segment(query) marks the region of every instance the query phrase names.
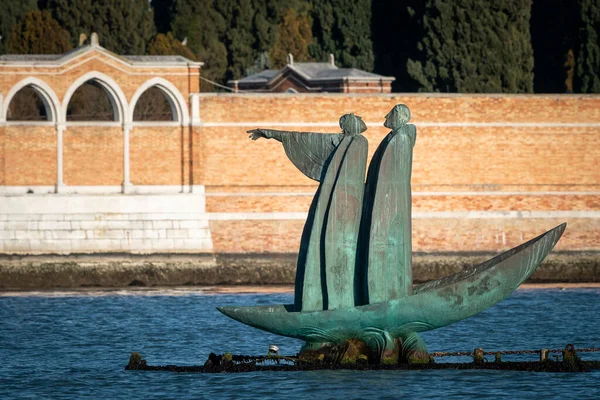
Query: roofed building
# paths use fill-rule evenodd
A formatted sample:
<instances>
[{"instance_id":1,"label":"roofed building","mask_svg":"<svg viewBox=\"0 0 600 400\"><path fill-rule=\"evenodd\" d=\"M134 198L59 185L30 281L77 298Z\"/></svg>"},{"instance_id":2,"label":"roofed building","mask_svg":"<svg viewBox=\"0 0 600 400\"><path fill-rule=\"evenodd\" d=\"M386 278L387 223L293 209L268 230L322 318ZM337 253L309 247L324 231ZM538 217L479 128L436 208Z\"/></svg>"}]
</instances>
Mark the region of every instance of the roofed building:
<instances>
[{"instance_id":1,"label":"roofed building","mask_svg":"<svg viewBox=\"0 0 600 400\"><path fill-rule=\"evenodd\" d=\"M228 80L228 85L236 91L270 92L312 93L319 92L346 93L391 93L391 84L396 78L379 75L354 68L338 68L335 64L334 57L330 54L330 62L310 62L294 63L293 57L290 53L286 67L279 69L268 69L259 73L250 75L240 80Z\"/></svg>"}]
</instances>

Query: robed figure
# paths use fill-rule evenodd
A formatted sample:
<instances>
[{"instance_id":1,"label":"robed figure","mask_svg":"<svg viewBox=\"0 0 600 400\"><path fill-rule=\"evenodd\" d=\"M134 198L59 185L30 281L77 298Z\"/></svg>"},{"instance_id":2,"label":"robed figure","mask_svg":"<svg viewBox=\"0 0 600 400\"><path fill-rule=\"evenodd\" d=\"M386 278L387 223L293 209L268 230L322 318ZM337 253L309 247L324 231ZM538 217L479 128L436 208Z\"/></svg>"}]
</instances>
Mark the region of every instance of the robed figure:
<instances>
[{"instance_id":1,"label":"robed figure","mask_svg":"<svg viewBox=\"0 0 600 400\"><path fill-rule=\"evenodd\" d=\"M371 304L404 297L412 294L412 267L411 258L412 254L411 231L411 170L413 149L416 139L416 127L408 123L410 119L410 112L407 106L401 104L394 106L386 116L384 126L392 130L382 141L376 150L369 166L366 183L359 249L359 273L363 287L363 298L360 304Z\"/></svg>"},{"instance_id":2,"label":"robed figure","mask_svg":"<svg viewBox=\"0 0 600 400\"><path fill-rule=\"evenodd\" d=\"M251 139L265 138L279 140L282 144L288 157L296 167L308 177L320 183L311 205L306 223L302 234L297 266L294 306L295 311L306 311L329 310L347 307L354 307L361 297L361 288L355 281L357 245L361 219L368 144L366 139L360 134L366 130L366 126L360 117L352 114L345 114L340 119L341 134L331 134L257 129L249 131Z\"/></svg>"}]
</instances>

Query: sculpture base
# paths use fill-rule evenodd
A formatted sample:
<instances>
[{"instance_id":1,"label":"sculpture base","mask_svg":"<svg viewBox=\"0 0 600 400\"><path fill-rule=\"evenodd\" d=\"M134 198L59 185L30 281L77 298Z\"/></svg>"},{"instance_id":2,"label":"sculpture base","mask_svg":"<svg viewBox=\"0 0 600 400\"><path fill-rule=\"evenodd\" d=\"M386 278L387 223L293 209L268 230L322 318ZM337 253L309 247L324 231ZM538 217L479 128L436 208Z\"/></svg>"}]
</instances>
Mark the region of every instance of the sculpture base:
<instances>
[{"instance_id":1,"label":"sculpture base","mask_svg":"<svg viewBox=\"0 0 600 400\"><path fill-rule=\"evenodd\" d=\"M382 350L378 351L371 348L364 341L357 339L346 339L343 344L325 343L306 343L302 348L299 354L299 358L300 362L309 363L321 363L337 365L374 364L394 365L399 364L422 364L430 362L430 356L423 341L416 333L412 333L403 337L395 338L392 343Z\"/></svg>"}]
</instances>

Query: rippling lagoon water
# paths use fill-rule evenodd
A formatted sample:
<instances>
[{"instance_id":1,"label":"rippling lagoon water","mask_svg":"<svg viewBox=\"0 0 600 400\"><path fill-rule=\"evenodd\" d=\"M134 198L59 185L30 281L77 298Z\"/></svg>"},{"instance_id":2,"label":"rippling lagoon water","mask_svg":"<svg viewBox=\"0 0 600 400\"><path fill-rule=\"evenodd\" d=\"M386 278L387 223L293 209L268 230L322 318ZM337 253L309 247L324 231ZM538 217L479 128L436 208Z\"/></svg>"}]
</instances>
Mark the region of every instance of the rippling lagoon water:
<instances>
[{"instance_id":1,"label":"rippling lagoon water","mask_svg":"<svg viewBox=\"0 0 600 400\"><path fill-rule=\"evenodd\" d=\"M232 305L264 305L292 302L292 294L206 294L199 290L167 290L163 291L55 293L0 293L0 399L19 398L250 398L342 398L346 399L449 398L577 398L600 399L600 372L578 374L487 371L360 371L269 372L241 374L180 374L168 372L123 371L132 350L140 352L150 364L202 365L210 352L259 355L266 354L269 343L278 344L282 354L295 354L301 346L301 341L279 337L239 324L216 311L215 306ZM430 351L459 351L482 347L487 350L562 348L569 342L578 347L600 347L599 289L526 289L515 292L511 297L480 315L436 331L423 334ZM582 354L584 359L599 359L600 354Z\"/></svg>"}]
</instances>

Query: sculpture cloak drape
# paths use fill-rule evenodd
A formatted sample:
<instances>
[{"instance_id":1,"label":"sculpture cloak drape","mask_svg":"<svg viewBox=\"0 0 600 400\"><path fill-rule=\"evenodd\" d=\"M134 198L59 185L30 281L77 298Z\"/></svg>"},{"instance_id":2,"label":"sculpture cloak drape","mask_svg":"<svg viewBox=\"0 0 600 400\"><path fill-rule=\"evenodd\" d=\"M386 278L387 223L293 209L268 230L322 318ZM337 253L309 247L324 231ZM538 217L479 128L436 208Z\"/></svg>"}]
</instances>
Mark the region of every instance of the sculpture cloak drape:
<instances>
[{"instance_id":1,"label":"sculpture cloak drape","mask_svg":"<svg viewBox=\"0 0 600 400\"><path fill-rule=\"evenodd\" d=\"M359 296L355 290L356 262L357 244L361 218L368 144L366 139L360 135L311 133L307 132L290 132L267 130L266 137L281 140L288 157L299 170L311 179L321 182L313 199L302 235L297 267L294 307L296 311L310 311L348 307L354 307Z\"/></svg>"},{"instance_id":2,"label":"sculpture cloak drape","mask_svg":"<svg viewBox=\"0 0 600 400\"><path fill-rule=\"evenodd\" d=\"M370 304L407 296L412 294L412 259L411 224L411 170L413 149L416 139L416 127L411 124L402 126L391 132L385 137L376 150L369 166L365 188L363 215L359 248L359 274L364 282L362 304Z\"/></svg>"}]
</instances>

